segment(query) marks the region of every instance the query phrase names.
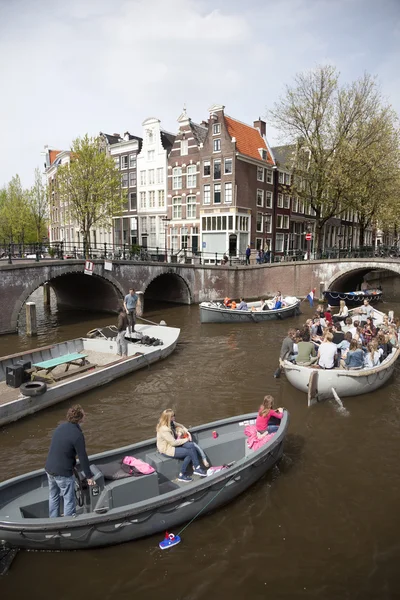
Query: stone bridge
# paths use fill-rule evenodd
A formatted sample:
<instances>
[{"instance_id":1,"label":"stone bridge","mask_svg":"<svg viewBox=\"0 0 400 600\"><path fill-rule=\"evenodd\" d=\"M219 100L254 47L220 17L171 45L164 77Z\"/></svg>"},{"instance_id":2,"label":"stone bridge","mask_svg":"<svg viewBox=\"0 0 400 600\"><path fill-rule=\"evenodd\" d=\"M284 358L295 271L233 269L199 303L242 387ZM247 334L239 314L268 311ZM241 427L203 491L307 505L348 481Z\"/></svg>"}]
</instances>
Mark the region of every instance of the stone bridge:
<instances>
[{"instance_id":1,"label":"stone bridge","mask_svg":"<svg viewBox=\"0 0 400 600\"><path fill-rule=\"evenodd\" d=\"M33 291L48 282L55 292L58 304L88 310L113 312L121 305L123 297L131 286L144 292L144 300L148 299L186 304L197 303L207 300L222 298L226 296L252 298L271 295L278 289L288 295L306 296L313 287L320 291L321 282L326 289L346 290L355 288L370 271L385 271L394 275L400 275L400 261L395 259L344 259L340 260L280 263L261 265L224 267L218 266L181 265L169 263L141 263L129 261L115 261L112 265L112 271L105 270L103 261L94 261L94 272L92 276L84 275L84 260L51 260L28 264L0 265L0 333L17 332L19 317L23 306Z\"/></svg>"}]
</instances>

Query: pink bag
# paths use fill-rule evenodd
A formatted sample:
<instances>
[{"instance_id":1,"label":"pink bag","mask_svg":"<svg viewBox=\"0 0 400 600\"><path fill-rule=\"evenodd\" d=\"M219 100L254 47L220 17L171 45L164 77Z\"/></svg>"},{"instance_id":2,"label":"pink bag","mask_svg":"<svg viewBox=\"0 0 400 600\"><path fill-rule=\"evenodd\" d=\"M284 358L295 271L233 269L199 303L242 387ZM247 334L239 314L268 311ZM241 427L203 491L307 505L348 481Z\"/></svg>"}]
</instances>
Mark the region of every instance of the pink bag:
<instances>
[{"instance_id":1,"label":"pink bag","mask_svg":"<svg viewBox=\"0 0 400 600\"><path fill-rule=\"evenodd\" d=\"M155 472L155 470L152 466L145 462L141 460L131 456L127 456L122 460L123 464L127 464L126 465L135 467L140 473L145 474L150 474L154 472Z\"/></svg>"}]
</instances>

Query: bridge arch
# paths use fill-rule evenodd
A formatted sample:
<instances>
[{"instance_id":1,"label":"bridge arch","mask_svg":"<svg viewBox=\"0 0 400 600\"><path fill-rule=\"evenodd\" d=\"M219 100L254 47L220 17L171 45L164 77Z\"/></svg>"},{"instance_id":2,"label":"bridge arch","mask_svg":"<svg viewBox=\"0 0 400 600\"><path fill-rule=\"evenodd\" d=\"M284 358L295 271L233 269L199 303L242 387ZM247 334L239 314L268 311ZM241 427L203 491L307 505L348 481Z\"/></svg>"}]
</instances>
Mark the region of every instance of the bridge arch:
<instances>
[{"instance_id":1,"label":"bridge arch","mask_svg":"<svg viewBox=\"0 0 400 600\"><path fill-rule=\"evenodd\" d=\"M156 300L180 304L191 304L193 301L190 286L186 279L179 274L171 270L171 271L157 275L148 282L144 288L144 302L147 300Z\"/></svg>"},{"instance_id":2,"label":"bridge arch","mask_svg":"<svg viewBox=\"0 0 400 600\"><path fill-rule=\"evenodd\" d=\"M366 262L356 266L349 263L342 264L341 268L332 275L326 284L326 289L338 291L350 291L348 285L351 281L360 284L365 276L372 271L377 272L384 272L389 273L395 276L400 276L400 265L395 263L388 262L383 265L382 262ZM354 283L351 287L355 287Z\"/></svg>"},{"instance_id":3,"label":"bridge arch","mask_svg":"<svg viewBox=\"0 0 400 600\"><path fill-rule=\"evenodd\" d=\"M82 268L71 266L64 271L53 276L45 270L26 286L15 302L11 318L11 326L14 330L18 329L22 308L33 292L48 282L56 295L57 304L77 309L110 312L116 312L124 297L124 290L118 281L110 274L100 275L94 272L92 276L84 275Z\"/></svg>"}]
</instances>

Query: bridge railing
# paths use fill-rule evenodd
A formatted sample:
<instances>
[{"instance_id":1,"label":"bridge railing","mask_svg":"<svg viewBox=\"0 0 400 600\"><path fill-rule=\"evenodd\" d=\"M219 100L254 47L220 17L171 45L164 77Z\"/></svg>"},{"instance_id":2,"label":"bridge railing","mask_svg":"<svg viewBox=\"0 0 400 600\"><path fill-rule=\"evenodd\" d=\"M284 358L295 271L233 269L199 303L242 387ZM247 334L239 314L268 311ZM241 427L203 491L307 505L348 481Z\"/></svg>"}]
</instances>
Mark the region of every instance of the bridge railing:
<instances>
[{"instance_id":1,"label":"bridge railing","mask_svg":"<svg viewBox=\"0 0 400 600\"><path fill-rule=\"evenodd\" d=\"M176 264L211 265L218 265L233 266L246 264L246 257L244 253L229 256L229 252L222 253L202 251L188 248L175 249L124 244L120 245L106 243L94 244L59 242L61 243L42 243L28 244L6 243L0 244L0 261L10 263L23 260L27 261L83 259L99 259L117 261L131 260L141 262L166 262ZM370 246L365 246L358 248L326 248L321 251L314 251L309 258L303 250L292 250L282 253L267 252L260 256L256 250L252 249L251 254L251 264L259 264L291 261L318 260L339 260L347 258L371 258L375 257L390 258L400 258L400 249L396 246L391 247L380 245L376 247Z\"/></svg>"}]
</instances>

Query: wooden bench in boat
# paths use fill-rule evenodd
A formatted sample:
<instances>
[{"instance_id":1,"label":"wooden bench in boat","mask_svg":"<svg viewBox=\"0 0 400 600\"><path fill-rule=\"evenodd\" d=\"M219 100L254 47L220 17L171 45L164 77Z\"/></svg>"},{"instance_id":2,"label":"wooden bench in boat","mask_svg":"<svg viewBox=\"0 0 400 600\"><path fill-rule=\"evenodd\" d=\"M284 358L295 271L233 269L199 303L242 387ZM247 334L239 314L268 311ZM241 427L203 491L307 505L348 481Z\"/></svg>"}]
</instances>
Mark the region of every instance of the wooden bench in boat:
<instances>
[{"instance_id":1,"label":"wooden bench in boat","mask_svg":"<svg viewBox=\"0 0 400 600\"><path fill-rule=\"evenodd\" d=\"M32 379L38 380L39 378L36 374L40 371L45 371L45 374L40 376L45 381L49 379L55 381L60 379L60 375L56 378L52 372L57 366L65 365L65 372L68 372L70 365L75 365L81 368L87 366L86 363L87 354L75 353L70 353L62 356L33 364L31 369L32 375ZM89 365L89 367L93 365Z\"/></svg>"}]
</instances>

